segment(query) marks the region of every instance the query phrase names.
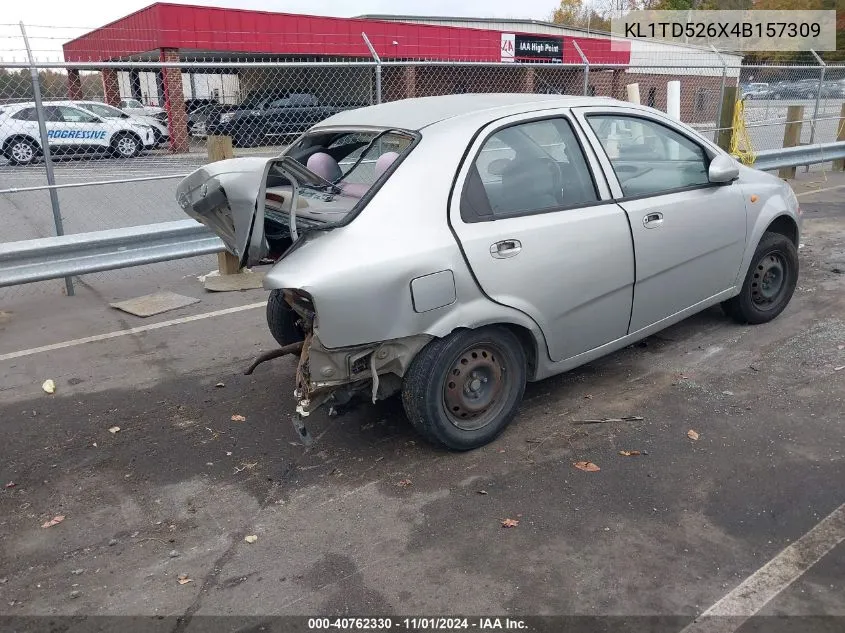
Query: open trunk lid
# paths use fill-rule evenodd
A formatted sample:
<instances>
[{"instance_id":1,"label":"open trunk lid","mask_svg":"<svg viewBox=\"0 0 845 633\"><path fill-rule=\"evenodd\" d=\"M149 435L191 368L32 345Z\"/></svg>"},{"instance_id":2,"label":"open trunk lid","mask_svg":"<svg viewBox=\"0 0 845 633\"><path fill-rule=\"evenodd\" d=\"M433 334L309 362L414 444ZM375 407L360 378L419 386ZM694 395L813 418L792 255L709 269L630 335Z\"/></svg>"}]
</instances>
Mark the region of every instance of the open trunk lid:
<instances>
[{"instance_id":1,"label":"open trunk lid","mask_svg":"<svg viewBox=\"0 0 845 633\"><path fill-rule=\"evenodd\" d=\"M196 170L179 183L176 194L177 202L186 214L208 227L220 237L228 251L238 258L242 267L258 264L270 251L263 234L264 205L257 205L258 193L263 190L267 172L271 160L251 157L225 160L207 164ZM253 231L256 226L260 227L259 231Z\"/></svg>"}]
</instances>

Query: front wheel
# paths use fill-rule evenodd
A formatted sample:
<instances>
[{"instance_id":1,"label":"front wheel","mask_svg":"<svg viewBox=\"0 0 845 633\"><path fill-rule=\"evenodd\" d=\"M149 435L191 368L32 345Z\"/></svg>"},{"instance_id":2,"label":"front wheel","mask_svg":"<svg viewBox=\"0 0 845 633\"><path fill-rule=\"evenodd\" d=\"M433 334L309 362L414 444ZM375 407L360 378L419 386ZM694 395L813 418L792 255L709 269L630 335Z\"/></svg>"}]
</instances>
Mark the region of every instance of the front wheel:
<instances>
[{"instance_id":1,"label":"front wheel","mask_svg":"<svg viewBox=\"0 0 845 633\"><path fill-rule=\"evenodd\" d=\"M785 236L777 233L766 232L760 240L743 284L740 294L722 303L723 309L728 316L741 323L760 324L773 320L787 307L798 281L799 265L797 249L791 240Z\"/></svg>"},{"instance_id":2,"label":"front wheel","mask_svg":"<svg viewBox=\"0 0 845 633\"><path fill-rule=\"evenodd\" d=\"M499 326L459 331L444 338L431 341L413 360L403 380L402 398L405 411L414 428L425 438L454 450L470 450L487 444L500 434L515 416L524 392L527 372L525 352L519 340L509 329Z\"/></svg>"},{"instance_id":3,"label":"front wheel","mask_svg":"<svg viewBox=\"0 0 845 633\"><path fill-rule=\"evenodd\" d=\"M112 151L115 156L122 158L132 158L140 154L142 147L139 139L134 135L130 133L124 133L116 136L112 142Z\"/></svg>"}]
</instances>

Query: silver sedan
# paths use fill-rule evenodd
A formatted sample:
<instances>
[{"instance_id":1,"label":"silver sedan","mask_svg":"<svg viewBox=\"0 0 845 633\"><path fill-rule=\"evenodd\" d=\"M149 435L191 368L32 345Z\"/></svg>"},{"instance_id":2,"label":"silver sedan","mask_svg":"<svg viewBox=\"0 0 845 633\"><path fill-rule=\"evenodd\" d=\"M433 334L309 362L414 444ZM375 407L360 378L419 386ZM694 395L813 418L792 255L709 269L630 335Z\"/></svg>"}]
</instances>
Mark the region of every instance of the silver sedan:
<instances>
[{"instance_id":1,"label":"silver sedan","mask_svg":"<svg viewBox=\"0 0 845 633\"><path fill-rule=\"evenodd\" d=\"M774 319L787 305L797 283L800 210L792 189L776 177L745 167L688 127L655 110L610 99L518 94L465 94L398 101L338 114L314 126L278 159L244 158L204 165L178 187L178 202L189 215L213 228L244 266L274 261L264 280L270 292L266 320L281 349L269 356L298 353L295 426L307 442L304 418L322 404L340 408L358 395L377 400L399 393L412 425L427 439L459 451L482 446L497 436L516 415L526 382L544 379L615 351L717 303L737 321L758 324Z\"/></svg>"}]
</instances>

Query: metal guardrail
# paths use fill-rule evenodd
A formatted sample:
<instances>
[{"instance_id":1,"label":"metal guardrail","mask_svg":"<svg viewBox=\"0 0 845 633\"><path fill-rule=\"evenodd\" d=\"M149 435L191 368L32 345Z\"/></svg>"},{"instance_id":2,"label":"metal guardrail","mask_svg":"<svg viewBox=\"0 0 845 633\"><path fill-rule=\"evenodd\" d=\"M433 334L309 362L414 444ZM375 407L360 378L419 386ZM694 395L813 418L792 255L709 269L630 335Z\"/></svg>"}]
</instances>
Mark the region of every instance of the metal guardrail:
<instances>
[{"instance_id":1,"label":"metal guardrail","mask_svg":"<svg viewBox=\"0 0 845 633\"><path fill-rule=\"evenodd\" d=\"M777 169L784 167L801 166L822 163L845 158L845 142L832 142L820 144L807 145L769 150L758 151L753 167L757 169L765 171Z\"/></svg>"},{"instance_id":2,"label":"metal guardrail","mask_svg":"<svg viewBox=\"0 0 845 633\"><path fill-rule=\"evenodd\" d=\"M223 250L223 242L205 227L192 219L177 221L7 243L0 243L0 287L53 279L215 253Z\"/></svg>"},{"instance_id":3,"label":"metal guardrail","mask_svg":"<svg viewBox=\"0 0 845 633\"><path fill-rule=\"evenodd\" d=\"M192 220L170 222L0 244L0 287L53 279L215 253L223 250L223 243L204 226ZM829 143L759 151L753 166L761 170L773 170L783 167L800 166L845 159L845 142Z\"/></svg>"}]
</instances>

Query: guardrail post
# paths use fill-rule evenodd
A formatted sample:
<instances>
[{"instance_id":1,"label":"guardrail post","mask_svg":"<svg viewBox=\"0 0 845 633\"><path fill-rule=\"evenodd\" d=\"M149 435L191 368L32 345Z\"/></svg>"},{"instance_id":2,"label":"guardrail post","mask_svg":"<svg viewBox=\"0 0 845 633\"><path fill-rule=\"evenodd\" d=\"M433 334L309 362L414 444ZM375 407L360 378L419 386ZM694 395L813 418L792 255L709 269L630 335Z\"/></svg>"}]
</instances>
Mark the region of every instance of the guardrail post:
<instances>
[{"instance_id":1,"label":"guardrail post","mask_svg":"<svg viewBox=\"0 0 845 633\"><path fill-rule=\"evenodd\" d=\"M735 112L737 96L737 87L733 86L725 86L722 92L722 101L719 111L720 115L717 123L718 127L717 131L716 142L719 147L726 151L730 151L731 143L733 135L733 121Z\"/></svg>"},{"instance_id":2,"label":"guardrail post","mask_svg":"<svg viewBox=\"0 0 845 633\"><path fill-rule=\"evenodd\" d=\"M837 128L837 142L841 142L845 141L845 103L843 103L840 114L839 121ZM833 162L832 169L835 171L841 171L845 170L845 159L839 159L834 161Z\"/></svg>"},{"instance_id":3,"label":"guardrail post","mask_svg":"<svg viewBox=\"0 0 845 633\"><path fill-rule=\"evenodd\" d=\"M46 177L49 188L49 193L56 234L60 236L64 235L63 223L57 191L54 187L55 179L43 106L40 87L40 80L24 25L21 20L20 27L29 62L33 93L37 116L41 146L45 167ZM74 288L72 278L68 276L65 280L66 293L69 297L74 295Z\"/></svg>"},{"instance_id":4,"label":"guardrail post","mask_svg":"<svg viewBox=\"0 0 845 633\"><path fill-rule=\"evenodd\" d=\"M783 147L794 147L800 145L801 131L804 111L804 107L799 105L793 105L788 107L783 143ZM781 168L778 172L779 177L783 179L794 179L796 175L796 166Z\"/></svg>"}]
</instances>

